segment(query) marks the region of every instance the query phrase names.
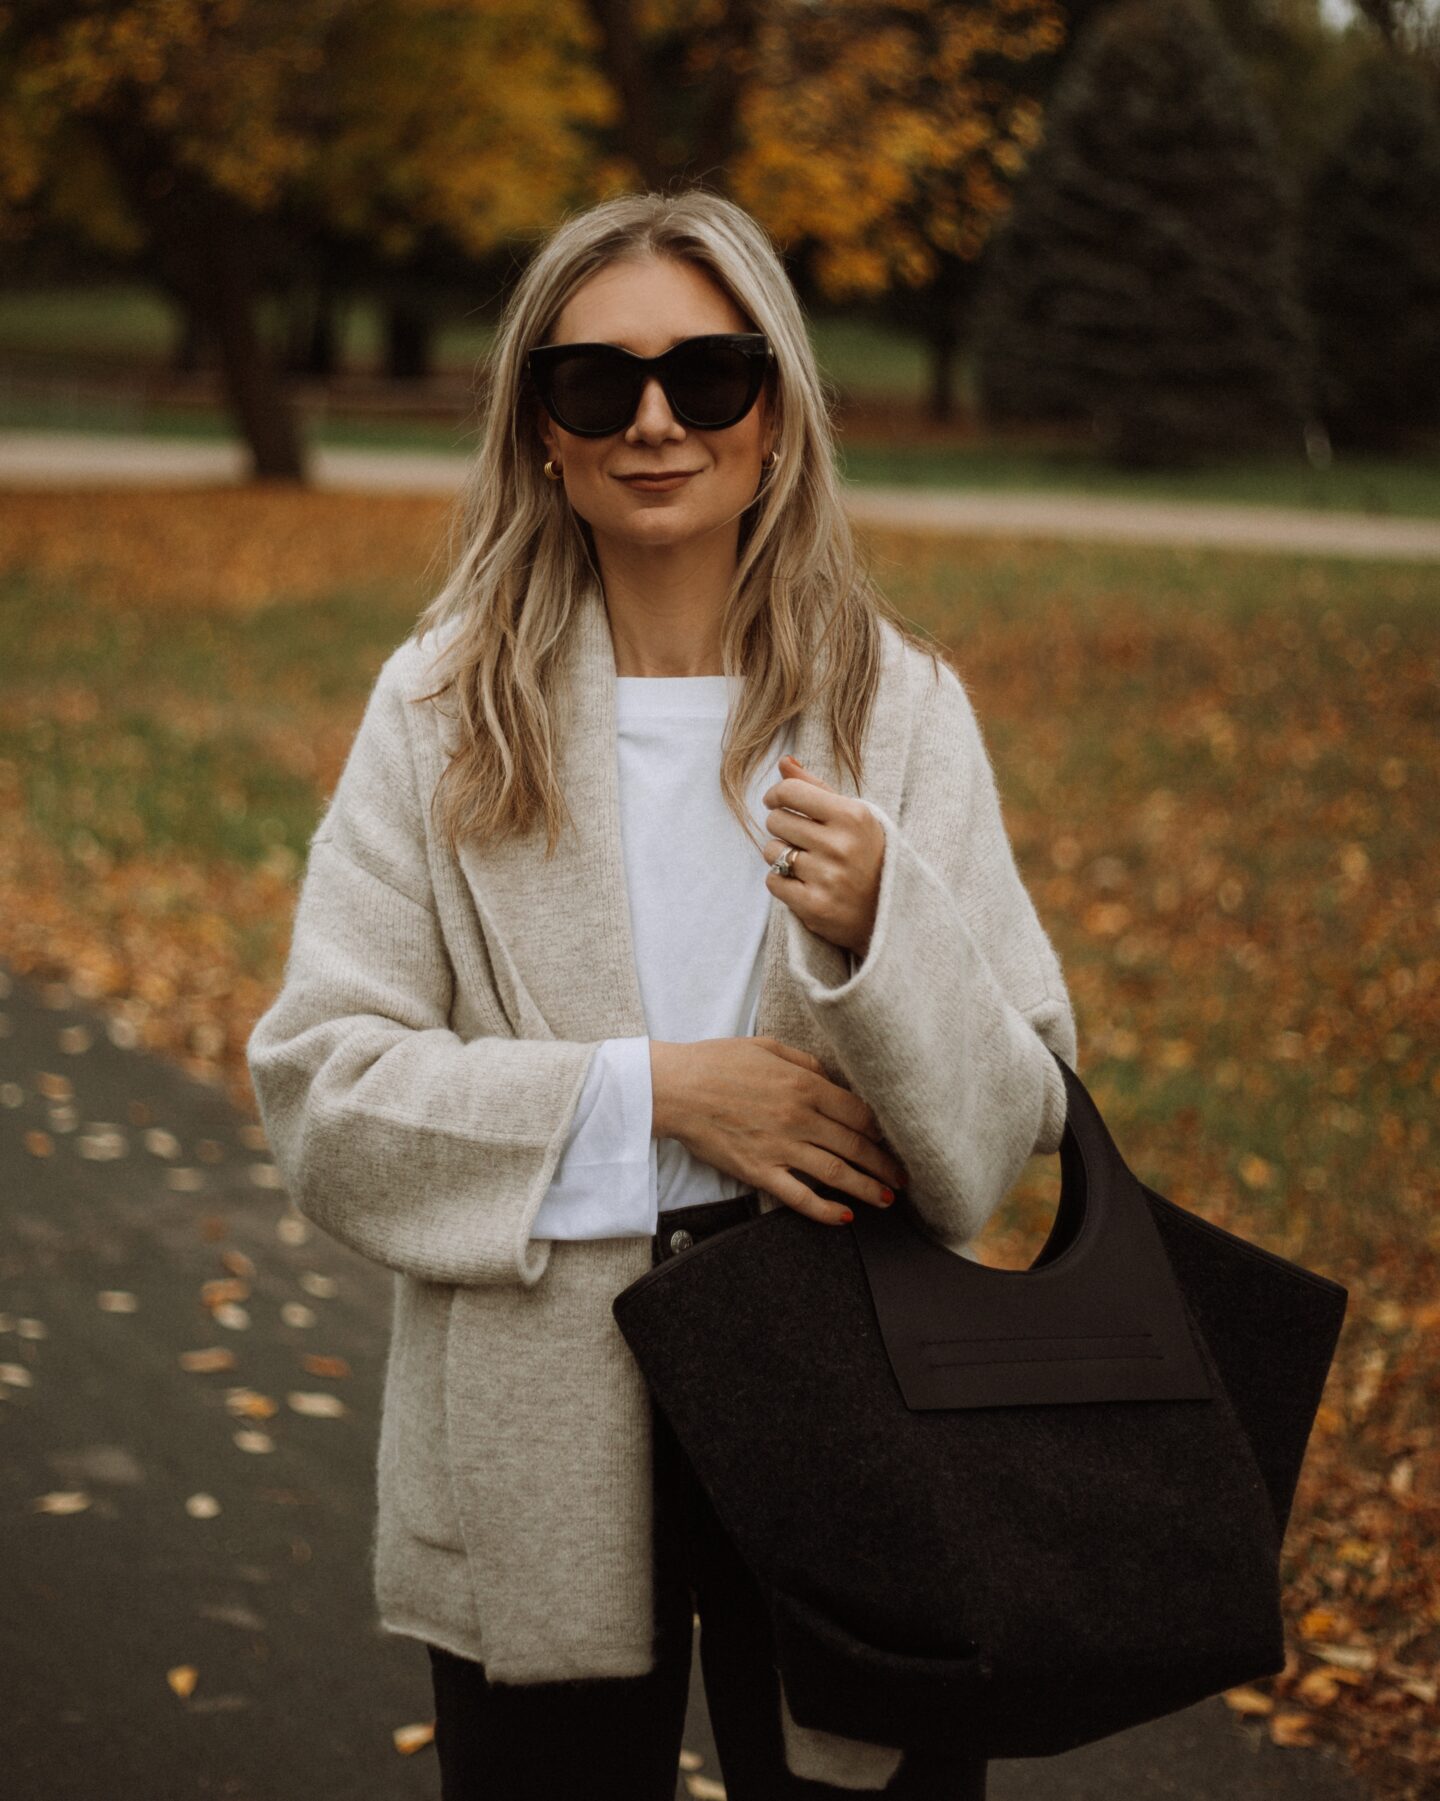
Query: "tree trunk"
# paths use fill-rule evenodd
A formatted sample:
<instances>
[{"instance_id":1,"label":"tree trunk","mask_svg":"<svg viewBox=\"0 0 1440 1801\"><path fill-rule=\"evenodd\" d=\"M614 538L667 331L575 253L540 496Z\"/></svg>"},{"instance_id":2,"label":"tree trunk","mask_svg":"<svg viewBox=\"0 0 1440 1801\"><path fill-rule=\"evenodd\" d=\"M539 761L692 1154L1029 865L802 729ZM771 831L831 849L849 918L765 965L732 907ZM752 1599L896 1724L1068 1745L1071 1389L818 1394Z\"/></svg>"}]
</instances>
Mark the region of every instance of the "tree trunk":
<instances>
[{"instance_id":1,"label":"tree trunk","mask_svg":"<svg viewBox=\"0 0 1440 1801\"><path fill-rule=\"evenodd\" d=\"M208 293L196 294L194 304L217 346L226 399L251 453L253 479L303 483L306 479L305 456L295 412L278 371L267 355L256 328L255 298L246 283L218 280Z\"/></svg>"},{"instance_id":2,"label":"tree trunk","mask_svg":"<svg viewBox=\"0 0 1440 1801\"><path fill-rule=\"evenodd\" d=\"M618 129L620 147L639 171L642 183L651 190L662 189L672 171L662 159L654 103L654 72L648 68L643 44L634 15L633 0L588 0L590 18L601 34L597 57L620 102Z\"/></svg>"},{"instance_id":3,"label":"tree trunk","mask_svg":"<svg viewBox=\"0 0 1440 1801\"><path fill-rule=\"evenodd\" d=\"M931 359L929 378L928 417L935 422L949 422L955 416L955 381L957 364L958 334L952 321L938 319L932 326L929 336Z\"/></svg>"},{"instance_id":4,"label":"tree trunk","mask_svg":"<svg viewBox=\"0 0 1440 1801\"><path fill-rule=\"evenodd\" d=\"M335 298L328 290L322 288L316 295L305 361L305 372L311 376L328 379L337 373L340 361L339 336Z\"/></svg>"},{"instance_id":5,"label":"tree trunk","mask_svg":"<svg viewBox=\"0 0 1440 1801\"><path fill-rule=\"evenodd\" d=\"M387 305L385 323L385 374L391 380L423 380L431 374L433 325L423 309L404 301L394 301Z\"/></svg>"},{"instance_id":6,"label":"tree trunk","mask_svg":"<svg viewBox=\"0 0 1440 1801\"><path fill-rule=\"evenodd\" d=\"M204 331L194 316L190 311L181 311L178 317L176 334L171 355L171 371L176 374L195 374L201 368L206 348Z\"/></svg>"},{"instance_id":7,"label":"tree trunk","mask_svg":"<svg viewBox=\"0 0 1440 1801\"><path fill-rule=\"evenodd\" d=\"M145 266L212 342L218 356L226 401L252 456L252 478L303 483L306 479L304 449L290 396L257 328L258 271L263 265L264 218L249 211L177 160L170 144L133 115L107 115L90 121L146 233Z\"/></svg>"}]
</instances>

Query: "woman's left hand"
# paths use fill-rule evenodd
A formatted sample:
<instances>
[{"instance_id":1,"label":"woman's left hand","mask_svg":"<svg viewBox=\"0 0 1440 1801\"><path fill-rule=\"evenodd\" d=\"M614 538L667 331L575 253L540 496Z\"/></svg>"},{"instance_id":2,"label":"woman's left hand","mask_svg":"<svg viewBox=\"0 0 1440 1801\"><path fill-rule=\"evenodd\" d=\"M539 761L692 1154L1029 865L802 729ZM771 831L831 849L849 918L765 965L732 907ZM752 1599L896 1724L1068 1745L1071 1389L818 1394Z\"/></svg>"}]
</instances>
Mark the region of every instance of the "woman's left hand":
<instances>
[{"instance_id":1,"label":"woman's left hand","mask_svg":"<svg viewBox=\"0 0 1440 1801\"><path fill-rule=\"evenodd\" d=\"M790 844L797 848L790 877L767 871L766 885L816 935L864 959L874 924L885 845L885 828L860 799L843 795L805 769L792 755L781 758L782 778L761 797L769 810L764 823L772 835L763 846L768 864L776 861Z\"/></svg>"}]
</instances>

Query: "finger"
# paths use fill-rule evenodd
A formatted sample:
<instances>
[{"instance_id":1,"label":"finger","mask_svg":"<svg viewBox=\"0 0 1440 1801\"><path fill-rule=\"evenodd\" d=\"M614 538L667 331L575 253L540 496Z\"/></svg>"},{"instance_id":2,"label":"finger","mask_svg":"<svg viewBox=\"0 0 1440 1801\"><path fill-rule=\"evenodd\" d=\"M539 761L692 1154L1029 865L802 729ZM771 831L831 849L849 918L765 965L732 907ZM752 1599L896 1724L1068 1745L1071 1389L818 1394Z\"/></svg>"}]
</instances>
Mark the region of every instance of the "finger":
<instances>
[{"instance_id":1,"label":"finger","mask_svg":"<svg viewBox=\"0 0 1440 1801\"><path fill-rule=\"evenodd\" d=\"M813 1055L800 1049L768 1036L758 1036L755 1041L761 1044L774 1053L823 1077L825 1073L823 1064Z\"/></svg>"},{"instance_id":2,"label":"finger","mask_svg":"<svg viewBox=\"0 0 1440 1801\"><path fill-rule=\"evenodd\" d=\"M789 850L805 853L812 879L816 872L818 861L824 854L822 850L815 846L801 844L790 840L772 837L764 841L763 852L767 866L772 866ZM804 871L797 855L790 865L793 879L805 880Z\"/></svg>"},{"instance_id":3,"label":"finger","mask_svg":"<svg viewBox=\"0 0 1440 1801\"><path fill-rule=\"evenodd\" d=\"M791 777L783 779L770 787L761 797L761 803L767 807L785 807L823 822L840 817L848 807L849 799L817 784Z\"/></svg>"},{"instance_id":4,"label":"finger","mask_svg":"<svg viewBox=\"0 0 1440 1801\"><path fill-rule=\"evenodd\" d=\"M782 846L792 844L798 849L816 850L826 841L827 828L801 814L772 808L766 813L762 822L772 841L778 840Z\"/></svg>"},{"instance_id":5,"label":"finger","mask_svg":"<svg viewBox=\"0 0 1440 1801\"><path fill-rule=\"evenodd\" d=\"M779 760L782 778L799 778L826 789L832 793L837 792L832 785L808 769L791 754L788 753Z\"/></svg>"},{"instance_id":6,"label":"finger","mask_svg":"<svg viewBox=\"0 0 1440 1801\"><path fill-rule=\"evenodd\" d=\"M825 1187L838 1191L843 1196L880 1208L890 1206L885 1192L891 1185L848 1163L843 1157L817 1144L806 1144L799 1149L797 1174L813 1176Z\"/></svg>"},{"instance_id":7,"label":"finger","mask_svg":"<svg viewBox=\"0 0 1440 1801\"><path fill-rule=\"evenodd\" d=\"M849 1164L869 1173L879 1183L894 1190L908 1186L908 1175L903 1165L886 1143L826 1119L817 1127L818 1137L816 1141L839 1155Z\"/></svg>"},{"instance_id":8,"label":"finger","mask_svg":"<svg viewBox=\"0 0 1440 1801\"><path fill-rule=\"evenodd\" d=\"M815 1110L825 1118L879 1143L883 1140L883 1133L874 1112L862 1097L842 1085L827 1078L815 1091L811 1097Z\"/></svg>"},{"instance_id":9,"label":"finger","mask_svg":"<svg viewBox=\"0 0 1440 1801\"><path fill-rule=\"evenodd\" d=\"M787 1206L823 1224L841 1225L849 1223L854 1210L842 1204L824 1199L785 1169L771 1173L765 1185L765 1190Z\"/></svg>"}]
</instances>

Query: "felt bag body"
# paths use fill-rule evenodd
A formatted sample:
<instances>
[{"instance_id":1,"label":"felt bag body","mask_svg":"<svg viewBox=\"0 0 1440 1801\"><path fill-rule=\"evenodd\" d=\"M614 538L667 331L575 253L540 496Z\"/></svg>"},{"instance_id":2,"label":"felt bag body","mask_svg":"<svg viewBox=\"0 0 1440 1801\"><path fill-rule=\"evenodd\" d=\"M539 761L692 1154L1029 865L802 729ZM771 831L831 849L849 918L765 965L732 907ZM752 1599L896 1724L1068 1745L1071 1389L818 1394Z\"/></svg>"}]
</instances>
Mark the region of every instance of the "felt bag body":
<instances>
[{"instance_id":1,"label":"felt bag body","mask_svg":"<svg viewBox=\"0 0 1440 1801\"><path fill-rule=\"evenodd\" d=\"M952 1745L967 1757L1037 1757L1073 1749L1283 1668L1279 1554L1304 1453L1345 1313L1345 1288L1209 1223L1145 1186L1128 1170L1080 1078L1057 1056L1068 1090L1060 1207L1047 1242L1029 1270L1001 1271L963 1258L927 1236L902 1202L886 1211L858 1204L852 1225L825 1227L785 1206L710 1237L644 1274L613 1299L614 1318L727 1531L767 1595L788 1707L799 1724L883 1745Z\"/></svg>"}]
</instances>

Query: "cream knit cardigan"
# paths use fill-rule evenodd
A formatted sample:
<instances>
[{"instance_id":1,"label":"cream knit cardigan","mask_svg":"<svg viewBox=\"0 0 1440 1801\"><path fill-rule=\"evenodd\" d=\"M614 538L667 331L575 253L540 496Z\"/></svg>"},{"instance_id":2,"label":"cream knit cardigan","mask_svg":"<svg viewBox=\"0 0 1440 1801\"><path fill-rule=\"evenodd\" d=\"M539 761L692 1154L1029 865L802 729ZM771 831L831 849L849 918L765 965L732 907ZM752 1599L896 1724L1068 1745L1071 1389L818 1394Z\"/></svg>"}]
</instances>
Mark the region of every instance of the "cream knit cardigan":
<instances>
[{"instance_id":1,"label":"cream knit cardigan","mask_svg":"<svg viewBox=\"0 0 1440 1801\"><path fill-rule=\"evenodd\" d=\"M651 1456L648 1391L611 1315L611 1298L651 1265L648 1237L555 1241L530 1237L598 1043L647 1031L634 963L620 838L613 642L601 588L592 583L578 600L564 648L566 721L558 773L576 824L547 863L543 832L451 854L434 830L429 803L456 727L430 704L415 705L443 635L401 643L381 668L343 772L310 846L281 990L249 1039L248 1060L268 1140L296 1206L329 1235L396 1272L380 1431L372 1572L381 1626L478 1660L503 1683L642 1674L652 1667ZM859 966L772 899L755 1031L816 1055L830 1077L866 1099L911 1178L909 1196L922 1221L953 1250L980 1231L1033 1152L1058 1150L1064 1124L1064 1085L1047 1045L1073 1063L1076 1034L1060 966L1015 867L979 727L959 678L943 663L939 673L886 622L881 686L864 748L865 799L885 826L886 842L871 946ZM847 1788L883 1788L901 1754L798 1727L781 1701L788 1764L794 1773ZM815 708L798 717L795 753L806 767L849 795Z\"/></svg>"}]
</instances>

